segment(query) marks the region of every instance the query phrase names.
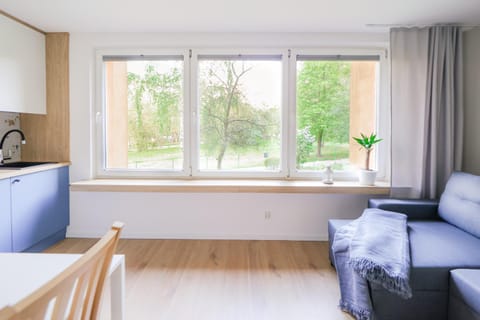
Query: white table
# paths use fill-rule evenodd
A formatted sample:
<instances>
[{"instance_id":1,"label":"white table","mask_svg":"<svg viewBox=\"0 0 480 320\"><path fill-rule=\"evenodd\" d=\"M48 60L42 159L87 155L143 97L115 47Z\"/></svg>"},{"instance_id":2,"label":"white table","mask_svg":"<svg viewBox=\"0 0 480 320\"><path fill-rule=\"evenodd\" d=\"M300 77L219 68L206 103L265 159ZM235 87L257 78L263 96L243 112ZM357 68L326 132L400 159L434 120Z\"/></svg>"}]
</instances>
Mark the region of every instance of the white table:
<instances>
[{"instance_id":1,"label":"white table","mask_svg":"<svg viewBox=\"0 0 480 320\"><path fill-rule=\"evenodd\" d=\"M80 254L57 254L35 253L0 253L0 308L9 305L14 304L50 280L82 256ZM112 320L124 320L125 274L125 259L124 255L114 255L106 283L110 283L111 311L111 316Z\"/></svg>"}]
</instances>

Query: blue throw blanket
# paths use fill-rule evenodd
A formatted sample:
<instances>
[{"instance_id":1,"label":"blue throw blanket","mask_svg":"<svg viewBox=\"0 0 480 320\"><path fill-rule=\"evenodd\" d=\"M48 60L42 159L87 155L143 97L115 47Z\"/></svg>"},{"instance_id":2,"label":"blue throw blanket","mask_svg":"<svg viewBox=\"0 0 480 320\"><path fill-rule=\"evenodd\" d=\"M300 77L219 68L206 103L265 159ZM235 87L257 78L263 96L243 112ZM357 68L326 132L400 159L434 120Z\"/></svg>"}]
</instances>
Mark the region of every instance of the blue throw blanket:
<instances>
[{"instance_id":1,"label":"blue throw blanket","mask_svg":"<svg viewBox=\"0 0 480 320\"><path fill-rule=\"evenodd\" d=\"M403 298L410 298L412 294L409 284L410 258L407 228L407 217L403 214L377 209L366 209L361 217L337 230L332 247L341 293L340 308L344 311L349 313L359 320L366 320L373 319L372 306L369 293L368 281L379 284L389 291L397 294Z\"/></svg>"}]
</instances>

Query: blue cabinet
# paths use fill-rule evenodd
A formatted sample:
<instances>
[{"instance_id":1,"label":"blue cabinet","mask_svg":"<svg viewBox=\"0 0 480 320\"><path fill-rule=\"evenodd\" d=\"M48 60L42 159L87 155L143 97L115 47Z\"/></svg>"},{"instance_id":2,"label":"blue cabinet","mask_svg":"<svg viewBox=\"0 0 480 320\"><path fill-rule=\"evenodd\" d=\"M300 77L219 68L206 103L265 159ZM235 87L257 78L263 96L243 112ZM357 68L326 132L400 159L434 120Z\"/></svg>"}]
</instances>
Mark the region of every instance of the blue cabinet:
<instances>
[{"instance_id":1,"label":"blue cabinet","mask_svg":"<svg viewBox=\"0 0 480 320\"><path fill-rule=\"evenodd\" d=\"M11 221L11 249L15 252L21 251L38 252L47 248L56 242L65 238L66 228L69 223L69 189L68 167L60 167L60 168L43 171L10 178L1 181L8 181L10 203Z\"/></svg>"},{"instance_id":2,"label":"blue cabinet","mask_svg":"<svg viewBox=\"0 0 480 320\"><path fill-rule=\"evenodd\" d=\"M10 179L0 180L0 252L12 252L12 244L11 221L10 193Z\"/></svg>"}]
</instances>

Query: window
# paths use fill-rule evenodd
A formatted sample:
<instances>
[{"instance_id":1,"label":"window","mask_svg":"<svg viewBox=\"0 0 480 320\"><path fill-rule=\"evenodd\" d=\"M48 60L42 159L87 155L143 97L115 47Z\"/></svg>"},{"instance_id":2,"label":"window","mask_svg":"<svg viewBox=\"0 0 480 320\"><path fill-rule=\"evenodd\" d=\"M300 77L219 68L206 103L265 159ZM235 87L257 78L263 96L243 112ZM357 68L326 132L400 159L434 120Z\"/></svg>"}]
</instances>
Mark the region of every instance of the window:
<instances>
[{"instance_id":1,"label":"window","mask_svg":"<svg viewBox=\"0 0 480 320\"><path fill-rule=\"evenodd\" d=\"M199 133L199 154L198 171L229 171L246 172L269 171L276 172L280 170L281 153L282 85L282 66L281 55L275 56L241 56L199 55L198 59Z\"/></svg>"},{"instance_id":2,"label":"window","mask_svg":"<svg viewBox=\"0 0 480 320\"><path fill-rule=\"evenodd\" d=\"M369 134L377 131L376 118L378 97L379 73L379 55L356 56L328 55L296 55L296 168L297 172L301 174L310 174L314 172L324 172L328 165L336 172L351 172L364 165L363 160L363 154L351 137L358 136L362 133Z\"/></svg>"},{"instance_id":3,"label":"window","mask_svg":"<svg viewBox=\"0 0 480 320\"><path fill-rule=\"evenodd\" d=\"M103 56L104 92L105 117L104 132L105 147L103 151L103 166L105 170L114 172L123 171L164 171L181 172L184 167L184 60L183 55L145 56Z\"/></svg>"},{"instance_id":4,"label":"window","mask_svg":"<svg viewBox=\"0 0 480 320\"><path fill-rule=\"evenodd\" d=\"M98 176L161 177L182 176L205 177L236 177L321 178L327 166L331 166L337 178L353 178L355 169L363 165L363 155L350 137L365 133L376 132L385 138L388 133L388 112L385 80L386 74L385 59L379 51L357 51L353 54L341 54L316 50L242 50L238 52L215 50L188 50L178 52L130 54L106 52L97 52L99 93L98 97L97 172ZM381 171L379 175L385 177L388 145L376 148L377 155L372 157L372 164Z\"/></svg>"}]
</instances>

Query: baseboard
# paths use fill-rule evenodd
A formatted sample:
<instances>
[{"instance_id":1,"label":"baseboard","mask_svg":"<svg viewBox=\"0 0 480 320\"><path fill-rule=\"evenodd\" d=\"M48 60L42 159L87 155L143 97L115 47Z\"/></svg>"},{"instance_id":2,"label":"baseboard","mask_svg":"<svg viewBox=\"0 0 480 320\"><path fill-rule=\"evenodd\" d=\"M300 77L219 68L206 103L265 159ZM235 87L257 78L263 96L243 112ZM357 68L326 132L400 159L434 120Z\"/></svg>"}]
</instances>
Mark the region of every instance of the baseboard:
<instances>
[{"instance_id":1,"label":"baseboard","mask_svg":"<svg viewBox=\"0 0 480 320\"><path fill-rule=\"evenodd\" d=\"M34 245L24 250L23 252L41 252L58 242L64 239L65 239L66 233L66 228L63 228L55 233L43 239Z\"/></svg>"},{"instance_id":2,"label":"baseboard","mask_svg":"<svg viewBox=\"0 0 480 320\"><path fill-rule=\"evenodd\" d=\"M198 240L276 240L299 241L328 241L328 234L316 235L294 235L290 234L286 235L276 234L214 234L173 234L151 233L132 233L124 232L121 236L122 239L175 239ZM69 230L67 233L67 238L98 238L102 236L104 232L84 232L76 230Z\"/></svg>"}]
</instances>

